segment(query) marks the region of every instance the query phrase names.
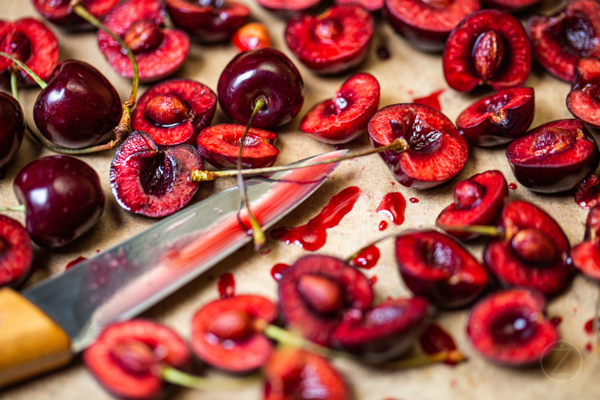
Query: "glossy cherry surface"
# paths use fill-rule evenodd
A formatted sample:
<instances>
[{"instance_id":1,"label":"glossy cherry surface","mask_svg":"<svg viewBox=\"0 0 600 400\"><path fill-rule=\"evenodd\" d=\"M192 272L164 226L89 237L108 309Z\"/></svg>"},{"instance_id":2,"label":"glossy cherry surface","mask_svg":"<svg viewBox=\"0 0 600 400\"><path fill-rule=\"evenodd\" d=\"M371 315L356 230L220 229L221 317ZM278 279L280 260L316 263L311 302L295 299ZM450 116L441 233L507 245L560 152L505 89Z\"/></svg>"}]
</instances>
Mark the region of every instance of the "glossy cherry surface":
<instances>
[{"instance_id":1,"label":"glossy cherry surface","mask_svg":"<svg viewBox=\"0 0 600 400\"><path fill-rule=\"evenodd\" d=\"M121 118L121 103L118 93L110 82L94 67L84 62L73 60L67 60L57 65L51 76L47 87L40 92L34 106L34 121L41 134L56 145L71 149L78 149L101 143L111 137Z\"/></svg>"},{"instance_id":2,"label":"glossy cherry surface","mask_svg":"<svg viewBox=\"0 0 600 400\"><path fill-rule=\"evenodd\" d=\"M291 121L293 117L297 115L301 108L304 100L304 84L299 72L290 59L282 53L272 48L264 48L242 53L235 57L226 67L220 77L218 85L218 91L219 103L226 114L241 124L247 124L254 109L257 99L262 96L266 99L267 105L257 114L252 127L263 128L276 127Z\"/></svg>"},{"instance_id":3,"label":"glossy cherry surface","mask_svg":"<svg viewBox=\"0 0 600 400\"><path fill-rule=\"evenodd\" d=\"M11 96L5 93L0 93L0 170L2 170L10 161L19 148L24 136L25 122L22 108L18 102Z\"/></svg>"},{"instance_id":4,"label":"glossy cherry surface","mask_svg":"<svg viewBox=\"0 0 600 400\"><path fill-rule=\"evenodd\" d=\"M14 183L14 190L19 203L25 205L27 218L26 228L32 240L40 246L52 248L62 246L78 238L88 231L98 220L103 212L105 199L97 172L81 160L68 156L51 156L35 160L22 169L16 177Z\"/></svg>"}]
</instances>

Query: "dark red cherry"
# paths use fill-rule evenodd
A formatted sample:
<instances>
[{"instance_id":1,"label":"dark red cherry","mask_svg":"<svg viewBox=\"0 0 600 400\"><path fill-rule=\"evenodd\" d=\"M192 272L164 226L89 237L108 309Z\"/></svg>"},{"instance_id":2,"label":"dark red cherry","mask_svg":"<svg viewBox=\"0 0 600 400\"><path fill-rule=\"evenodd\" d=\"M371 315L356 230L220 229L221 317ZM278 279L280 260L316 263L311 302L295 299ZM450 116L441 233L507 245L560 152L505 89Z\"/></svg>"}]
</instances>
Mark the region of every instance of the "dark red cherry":
<instances>
[{"instance_id":1,"label":"dark red cherry","mask_svg":"<svg viewBox=\"0 0 600 400\"><path fill-rule=\"evenodd\" d=\"M32 240L37 244L44 247L57 247L62 246L78 238L88 231L98 220L103 212L105 199L98 175L95 170L82 161L70 156L51 156L38 159L25 166L17 175L14 182L14 191L19 203L25 205L26 213L26 228Z\"/></svg>"},{"instance_id":2,"label":"dark red cherry","mask_svg":"<svg viewBox=\"0 0 600 400\"><path fill-rule=\"evenodd\" d=\"M94 67L84 62L75 60L69 60L59 63L52 73L47 87L40 92L34 106L34 121L41 134L56 145L71 149L78 149L87 147L107 141L113 134L113 130L118 124L122 116L121 103L118 93L109 81Z\"/></svg>"},{"instance_id":3,"label":"dark red cherry","mask_svg":"<svg viewBox=\"0 0 600 400\"><path fill-rule=\"evenodd\" d=\"M33 256L32 246L25 228L17 221L6 216L0 214L0 287L7 285L12 286L17 286L27 277L31 267Z\"/></svg>"},{"instance_id":4,"label":"dark red cherry","mask_svg":"<svg viewBox=\"0 0 600 400\"><path fill-rule=\"evenodd\" d=\"M0 172L8 164L19 148L24 137L25 123L23 111L19 103L11 96L5 93L0 93Z\"/></svg>"},{"instance_id":5,"label":"dark red cherry","mask_svg":"<svg viewBox=\"0 0 600 400\"><path fill-rule=\"evenodd\" d=\"M258 113L252 127L263 128L277 127L290 121L297 115L301 108L304 100L304 88L303 81L297 69L290 59L279 51L272 48L263 48L238 54L226 67L220 77L217 90L220 104L224 112L231 118L242 124L247 124L254 109L257 99L262 96L266 99L267 104Z\"/></svg>"}]
</instances>

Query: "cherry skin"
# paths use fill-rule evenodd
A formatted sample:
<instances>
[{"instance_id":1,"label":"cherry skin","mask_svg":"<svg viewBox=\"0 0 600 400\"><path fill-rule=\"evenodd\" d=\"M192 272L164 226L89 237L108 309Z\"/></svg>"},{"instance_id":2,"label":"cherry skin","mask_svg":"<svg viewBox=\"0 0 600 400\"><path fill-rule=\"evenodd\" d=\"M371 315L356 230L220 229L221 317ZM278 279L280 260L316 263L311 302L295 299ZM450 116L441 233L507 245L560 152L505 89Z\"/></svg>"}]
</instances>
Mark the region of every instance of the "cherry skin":
<instances>
[{"instance_id":1,"label":"cherry skin","mask_svg":"<svg viewBox=\"0 0 600 400\"><path fill-rule=\"evenodd\" d=\"M11 96L5 93L0 93L0 171L8 164L19 148L24 136L25 125L23 111L19 103ZM0 172L0 176L4 173Z\"/></svg>"},{"instance_id":2,"label":"cherry skin","mask_svg":"<svg viewBox=\"0 0 600 400\"><path fill-rule=\"evenodd\" d=\"M26 228L32 240L40 246L53 248L62 246L74 240L90 230L100 217L103 211L105 200L98 175L95 170L82 161L70 156L51 156L38 159L25 166L17 175L14 182L14 191L19 203L25 205L26 217Z\"/></svg>"},{"instance_id":3,"label":"cherry skin","mask_svg":"<svg viewBox=\"0 0 600 400\"><path fill-rule=\"evenodd\" d=\"M297 69L290 59L282 53L272 48L263 48L242 53L236 56L226 67L220 77L218 85L218 96L221 107L228 116L242 124L247 124L255 107L257 100L262 97L266 100L267 105L259 111L253 123L253 127L260 128L268 128L280 126L290 121L297 115L301 108L304 100L304 88L303 81Z\"/></svg>"},{"instance_id":4,"label":"cherry skin","mask_svg":"<svg viewBox=\"0 0 600 400\"><path fill-rule=\"evenodd\" d=\"M47 87L40 92L34 106L34 121L41 134L56 145L71 149L80 149L105 142L112 136L113 130L118 124L121 118L122 111L120 98L112 84L94 67L84 62L73 60L67 60L57 65L50 77Z\"/></svg>"}]
</instances>

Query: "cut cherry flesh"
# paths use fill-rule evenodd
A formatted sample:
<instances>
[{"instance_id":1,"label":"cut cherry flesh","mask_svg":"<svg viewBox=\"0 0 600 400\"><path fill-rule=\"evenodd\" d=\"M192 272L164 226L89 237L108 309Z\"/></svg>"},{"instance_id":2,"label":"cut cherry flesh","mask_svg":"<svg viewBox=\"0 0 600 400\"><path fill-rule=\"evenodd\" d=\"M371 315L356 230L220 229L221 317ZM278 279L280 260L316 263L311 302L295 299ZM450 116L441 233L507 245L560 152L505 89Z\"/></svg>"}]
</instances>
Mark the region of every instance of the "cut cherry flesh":
<instances>
[{"instance_id":1,"label":"cut cherry flesh","mask_svg":"<svg viewBox=\"0 0 600 400\"><path fill-rule=\"evenodd\" d=\"M216 367L233 372L247 372L263 366L270 359L273 349L273 344L260 332L255 329L255 322L273 323L277 317L277 308L275 304L264 297L253 295L240 295L210 302L197 312L192 319L192 349L197 356L205 362Z\"/></svg>"},{"instance_id":2,"label":"cut cherry flesh","mask_svg":"<svg viewBox=\"0 0 600 400\"><path fill-rule=\"evenodd\" d=\"M594 139L582 121L572 119L549 122L534 129L511 143L506 152L507 157L515 178L524 186L533 191L548 193L556 193L570 190L578 186L587 176L595 171L600 161L600 153Z\"/></svg>"},{"instance_id":3,"label":"cut cherry flesh","mask_svg":"<svg viewBox=\"0 0 600 400\"><path fill-rule=\"evenodd\" d=\"M173 23L179 28L184 30L193 37L201 42L208 43L213 43L228 40L234 33L238 29L247 22L250 15L250 9L242 4L231 0L214 1L167 0L167 9Z\"/></svg>"},{"instance_id":4,"label":"cut cherry flesh","mask_svg":"<svg viewBox=\"0 0 600 400\"><path fill-rule=\"evenodd\" d=\"M574 66L579 57L600 57L600 4L593 0L575 0L568 3L566 7L554 15L550 16L532 16L527 23L527 29L531 42L534 55L543 67L555 77L572 83L574 76Z\"/></svg>"},{"instance_id":5,"label":"cut cherry flesh","mask_svg":"<svg viewBox=\"0 0 600 400\"><path fill-rule=\"evenodd\" d=\"M99 177L95 170L82 161L70 156L50 156L34 160L23 168L16 176L13 186L15 194L20 204L24 204L26 211L26 228L32 240L40 246L52 248L62 246L78 238L91 229L94 224L99 220L104 208L105 199L100 183Z\"/></svg>"},{"instance_id":6,"label":"cut cherry flesh","mask_svg":"<svg viewBox=\"0 0 600 400\"><path fill-rule=\"evenodd\" d=\"M534 98L534 89L529 87L509 89L488 96L474 103L461 113L456 120L456 125L458 129L468 142L481 146L487 147L500 145L508 143L524 134L530 126L533 120L535 111Z\"/></svg>"},{"instance_id":7,"label":"cut cherry flesh","mask_svg":"<svg viewBox=\"0 0 600 400\"><path fill-rule=\"evenodd\" d=\"M300 129L310 136L325 143L336 144L347 143L359 137L366 132L369 120L378 109L380 98L380 85L376 78L367 73L359 73L348 78L336 93L335 98L322 102L311 109L301 122Z\"/></svg>"},{"instance_id":8,"label":"cut cherry flesh","mask_svg":"<svg viewBox=\"0 0 600 400\"><path fill-rule=\"evenodd\" d=\"M363 312L369 309L373 300L373 290L368 280L360 271L340 260L332 257L319 255L312 255L301 258L288 269L279 281L279 288L280 308L284 318L292 329L298 331L305 337L321 345L329 345L332 334L346 316L351 315L361 317Z\"/></svg>"},{"instance_id":9,"label":"cut cherry flesh","mask_svg":"<svg viewBox=\"0 0 600 400\"><path fill-rule=\"evenodd\" d=\"M23 140L25 128L25 118L20 104L11 96L5 93L0 93L0 176L3 172L3 170L9 163L18 150Z\"/></svg>"},{"instance_id":10,"label":"cut cherry flesh","mask_svg":"<svg viewBox=\"0 0 600 400\"><path fill-rule=\"evenodd\" d=\"M570 270L567 259L570 248L568 240L560 226L546 213L532 204L524 201L512 201L505 206L499 218L499 222L505 237L491 240L487 245L484 254L484 262L493 275L497 277L503 285L519 286L536 289L546 294L554 294L560 292L566 285Z\"/></svg>"},{"instance_id":11,"label":"cut cherry flesh","mask_svg":"<svg viewBox=\"0 0 600 400\"><path fill-rule=\"evenodd\" d=\"M429 317L428 302L423 298L417 297L410 299L390 299L367 311L362 318L356 319L349 318L340 325L333 334L332 341L333 346L360 357L372 363L380 363L392 360L404 354L412 347L419 335L428 324Z\"/></svg>"},{"instance_id":12,"label":"cut cherry flesh","mask_svg":"<svg viewBox=\"0 0 600 400\"><path fill-rule=\"evenodd\" d=\"M40 92L35 102L33 115L35 124L42 135L55 145L70 149L79 149L105 142L113 135L113 130L119 123L122 113L121 101L116 90L108 80L94 67L84 62L73 60L68 60L59 63L52 73L48 82L48 86Z\"/></svg>"},{"instance_id":13,"label":"cut cherry flesh","mask_svg":"<svg viewBox=\"0 0 600 400\"><path fill-rule=\"evenodd\" d=\"M477 174L464 181L459 182L455 187L453 192L454 198L454 203L445 208L436 219L436 225L447 231L450 234L461 239L472 239L478 237L478 234L455 231L450 230L452 226L484 225L492 225L495 221L501 210L508 195L508 186L503 174L499 171L493 170Z\"/></svg>"},{"instance_id":14,"label":"cut cherry flesh","mask_svg":"<svg viewBox=\"0 0 600 400\"><path fill-rule=\"evenodd\" d=\"M234 124L218 124L204 129L197 138L197 147L200 154L203 158L211 164L219 168L236 168L241 141L245 130L245 126ZM242 168L259 168L272 166L277 159L279 151L274 145L277 139L277 135L271 131L254 128L250 128L245 140L242 156Z\"/></svg>"},{"instance_id":15,"label":"cut cherry flesh","mask_svg":"<svg viewBox=\"0 0 600 400\"><path fill-rule=\"evenodd\" d=\"M415 189L426 189L438 186L448 181L458 174L464 166L468 157L468 148L466 142L451 122L440 112L430 107L416 104L396 104L384 108L375 113L368 125L369 140L374 147L379 147L390 144L399 137L403 137L409 145L409 150L402 153L391 151L379 153L390 169L398 182L405 186Z\"/></svg>"},{"instance_id":16,"label":"cut cherry flesh","mask_svg":"<svg viewBox=\"0 0 600 400\"><path fill-rule=\"evenodd\" d=\"M110 167L110 182L113 194L121 207L130 212L156 218L169 215L184 207L194 196L200 185L196 182L192 182L189 178L190 170L202 170L202 160L195 147L185 144L172 147L160 147L155 144L151 136L144 132L135 131L120 145L116 152Z\"/></svg>"},{"instance_id":17,"label":"cut cherry flesh","mask_svg":"<svg viewBox=\"0 0 600 400\"><path fill-rule=\"evenodd\" d=\"M186 367L191 360L190 353L185 342L174 331L160 324L147 320L138 319L114 324L107 327L93 344L84 351L83 356L84 363L97 380L111 393L117 397L123 398L145 400L155 399L160 396L163 384L160 375L161 364L165 364L178 369Z\"/></svg>"},{"instance_id":18,"label":"cut cherry flesh","mask_svg":"<svg viewBox=\"0 0 600 400\"><path fill-rule=\"evenodd\" d=\"M371 12L375 12L383 8L384 0L335 0L335 5L342 5L357 4L361 6Z\"/></svg>"},{"instance_id":19,"label":"cut cherry flesh","mask_svg":"<svg viewBox=\"0 0 600 400\"><path fill-rule=\"evenodd\" d=\"M575 71L573 80L571 90L567 97L567 106L572 114L595 128L600 128L600 60L593 58L579 58L575 64Z\"/></svg>"},{"instance_id":20,"label":"cut cherry flesh","mask_svg":"<svg viewBox=\"0 0 600 400\"><path fill-rule=\"evenodd\" d=\"M302 13L306 12L316 7L321 0L257 0L260 5L265 8L273 12L277 13L280 17L288 18L295 14Z\"/></svg>"},{"instance_id":21,"label":"cut cherry flesh","mask_svg":"<svg viewBox=\"0 0 600 400\"><path fill-rule=\"evenodd\" d=\"M469 317L467 333L475 349L483 356L493 362L513 366L524 366L536 364L551 353L559 337L556 327L544 317L545 301L544 296L522 288L498 292L480 301L473 309Z\"/></svg>"},{"instance_id":22,"label":"cut cherry flesh","mask_svg":"<svg viewBox=\"0 0 600 400\"><path fill-rule=\"evenodd\" d=\"M33 5L43 18L56 25L70 29L78 30L85 28L92 28L91 24L80 17L73 11L72 0L32 0ZM98 19L103 19L107 13L119 3L119 0L85 0L84 5L87 10Z\"/></svg>"},{"instance_id":23,"label":"cut cherry flesh","mask_svg":"<svg viewBox=\"0 0 600 400\"><path fill-rule=\"evenodd\" d=\"M396 257L401 276L408 288L416 295L425 296L441 308L458 308L471 303L478 298L486 287L488 282L488 275L484 267L467 251L457 242L447 236L435 231L422 231L403 234L396 239Z\"/></svg>"},{"instance_id":24,"label":"cut cherry flesh","mask_svg":"<svg viewBox=\"0 0 600 400\"><path fill-rule=\"evenodd\" d=\"M334 74L346 71L359 65L366 58L374 30L374 19L368 11L357 5L349 5L345 6L333 6L318 16L304 15L298 15L289 20L285 33L285 38L288 46L305 66L314 72L321 74Z\"/></svg>"},{"instance_id":25,"label":"cut cherry flesh","mask_svg":"<svg viewBox=\"0 0 600 400\"><path fill-rule=\"evenodd\" d=\"M104 19L104 24L127 42L127 38L132 38L138 51L134 51L139 70L139 76L140 82L153 82L163 79L177 71L187 58L190 46L189 36L181 30L161 28L166 15L165 4L158 0L127 0L114 8ZM104 32L98 31L98 42L100 49L114 70L119 74L127 78L133 78L133 66L129 58L117 41Z\"/></svg>"},{"instance_id":26,"label":"cut cherry flesh","mask_svg":"<svg viewBox=\"0 0 600 400\"><path fill-rule=\"evenodd\" d=\"M384 12L387 20L397 33L405 37L414 45L422 50L429 51L441 51L451 31L466 17L479 10L481 6L478 0L386 0L384 4Z\"/></svg>"},{"instance_id":27,"label":"cut cherry flesh","mask_svg":"<svg viewBox=\"0 0 600 400\"><path fill-rule=\"evenodd\" d=\"M13 22L0 21L0 50L16 58L27 66L45 82L49 77L58 62L59 54L59 48L57 38L43 23L31 18L24 18ZM11 72L15 66L13 62L4 57L0 57L0 82L5 84L9 81ZM35 85L35 81L23 69L17 68L18 83L28 85Z\"/></svg>"},{"instance_id":28,"label":"cut cherry flesh","mask_svg":"<svg viewBox=\"0 0 600 400\"><path fill-rule=\"evenodd\" d=\"M586 222L586 230L583 242L573 247L570 254L572 260L573 266L587 276L596 280L600 280L600 205L597 205L590 209Z\"/></svg>"},{"instance_id":29,"label":"cut cherry flesh","mask_svg":"<svg viewBox=\"0 0 600 400\"><path fill-rule=\"evenodd\" d=\"M261 97L265 99L267 104L258 113L253 123L253 127L262 128L267 128L280 126L290 121L297 115L301 108L304 100L304 85L299 72L290 59L282 53L272 48L264 48L246 52L239 54L226 66L219 79L217 91L220 105L227 116L242 124L247 124L255 108L257 100Z\"/></svg>"},{"instance_id":30,"label":"cut cherry flesh","mask_svg":"<svg viewBox=\"0 0 600 400\"><path fill-rule=\"evenodd\" d=\"M520 11L530 7L535 4L539 3L542 0L482 0L482 4L487 8L491 8L513 13L520 12Z\"/></svg>"},{"instance_id":31,"label":"cut cherry flesh","mask_svg":"<svg viewBox=\"0 0 600 400\"><path fill-rule=\"evenodd\" d=\"M140 97L132 116L132 125L134 129L148 133L154 140L157 145L172 146L185 143L194 145L198 134L205 128L209 126L215 113L217 101L216 94L208 87L198 82L188 79L172 79L153 86Z\"/></svg>"},{"instance_id":32,"label":"cut cherry flesh","mask_svg":"<svg viewBox=\"0 0 600 400\"><path fill-rule=\"evenodd\" d=\"M27 277L32 265L33 255L32 247L27 232L19 222L3 215L0 215L0 288L4 286L17 286Z\"/></svg>"},{"instance_id":33,"label":"cut cherry flesh","mask_svg":"<svg viewBox=\"0 0 600 400\"><path fill-rule=\"evenodd\" d=\"M239 50L242 52L262 48L271 47L271 40L268 31L264 25L260 23L254 22L244 25L235 32L231 39L232 44Z\"/></svg>"},{"instance_id":34,"label":"cut cherry flesh","mask_svg":"<svg viewBox=\"0 0 600 400\"><path fill-rule=\"evenodd\" d=\"M463 20L450 35L444 48L443 61L444 74L448 85L459 92L469 92L481 85L488 85L497 91L523 86L531 70L531 48L527 34L520 21L515 17L505 12L494 10L482 10L471 15Z\"/></svg>"},{"instance_id":35,"label":"cut cherry flesh","mask_svg":"<svg viewBox=\"0 0 600 400\"><path fill-rule=\"evenodd\" d=\"M318 399L327 400L351 400L351 394L342 376L325 358L302 350L292 349L284 349L274 353L264 369L265 381L265 400L314 400Z\"/></svg>"}]
</instances>

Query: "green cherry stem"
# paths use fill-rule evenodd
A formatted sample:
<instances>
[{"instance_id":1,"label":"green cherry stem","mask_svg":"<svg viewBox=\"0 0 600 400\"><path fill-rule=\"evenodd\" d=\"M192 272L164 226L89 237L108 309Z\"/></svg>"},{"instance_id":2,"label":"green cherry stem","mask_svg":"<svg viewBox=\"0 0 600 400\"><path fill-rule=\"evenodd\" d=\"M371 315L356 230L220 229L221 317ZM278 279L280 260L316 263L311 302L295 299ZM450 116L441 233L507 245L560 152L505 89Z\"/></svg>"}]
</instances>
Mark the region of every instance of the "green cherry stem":
<instances>
[{"instance_id":1,"label":"green cherry stem","mask_svg":"<svg viewBox=\"0 0 600 400\"><path fill-rule=\"evenodd\" d=\"M190 179L197 182L210 181L218 178L234 176L238 174L247 175L258 175L268 173L292 170L334 163L350 159L358 158L386 151L394 151L398 153L406 151L409 147L406 141L402 138L397 138L395 141L388 145L341 157L338 157L311 163L296 165L289 165L274 167L247 169L238 172L237 170L215 171L193 170Z\"/></svg>"},{"instance_id":2,"label":"green cherry stem","mask_svg":"<svg viewBox=\"0 0 600 400\"><path fill-rule=\"evenodd\" d=\"M0 56L7 58L28 74L43 90L47 87L47 83L43 80L21 61L14 57L4 52L0 52ZM11 89L12 87L12 81L11 83ZM16 81L15 84L16 87Z\"/></svg>"},{"instance_id":3,"label":"green cherry stem","mask_svg":"<svg viewBox=\"0 0 600 400\"><path fill-rule=\"evenodd\" d=\"M397 370L398 369L404 369L422 366L440 362L450 362L454 364L467 360L459 350L451 350L449 351L442 351L434 354L428 355L425 354L379 365L380 368Z\"/></svg>"},{"instance_id":4,"label":"green cherry stem","mask_svg":"<svg viewBox=\"0 0 600 400\"><path fill-rule=\"evenodd\" d=\"M355 358L351 355L334 350L319 345L306 339L299 335L282 328L275 325L264 323L263 327L259 325L259 330L261 330L265 336L282 344L303 349L327 358Z\"/></svg>"},{"instance_id":5,"label":"green cherry stem","mask_svg":"<svg viewBox=\"0 0 600 400\"><path fill-rule=\"evenodd\" d=\"M250 376L245 378L235 379L211 379L195 376L184 372L167 365L163 365L161 368L160 376L163 381L175 384L184 387L194 389L198 389L222 391L235 391L247 386L250 384L258 381L258 376Z\"/></svg>"},{"instance_id":6,"label":"green cherry stem","mask_svg":"<svg viewBox=\"0 0 600 400\"><path fill-rule=\"evenodd\" d=\"M259 251L266 242L266 237L260 224L250 209L242 172L242 159L245 142L248 132L256 116L261 109L267 105L267 101L263 96L259 96L256 101L254 109L242 137L239 149L238 159L237 160L236 171L238 186L244 207L246 208L249 216L252 232L255 250Z\"/></svg>"},{"instance_id":7,"label":"green cherry stem","mask_svg":"<svg viewBox=\"0 0 600 400\"><path fill-rule=\"evenodd\" d=\"M11 71L10 83L12 96L14 97L17 102L20 102L18 93L17 82L17 70L14 68L12 68Z\"/></svg>"},{"instance_id":8,"label":"green cherry stem","mask_svg":"<svg viewBox=\"0 0 600 400\"><path fill-rule=\"evenodd\" d=\"M7 211L22 212L26 212L26 208L25 205L18 205L20 206L6 207L0 207L0 211Z\"/></svg>"},{"instance_id":9,"label":"green cherry stem","mask_svg":"<svg viewBox=\"0 0 600 400\"><path fill-rule=\"evenodd\" d=\"M468 233L479 234L484 236L493 237L504 237L505 233L501 227L481 225L466 225L462 226L446 225L438 225L439 228L445 231L451 231Z\"/></svg>"}]
</instances>

